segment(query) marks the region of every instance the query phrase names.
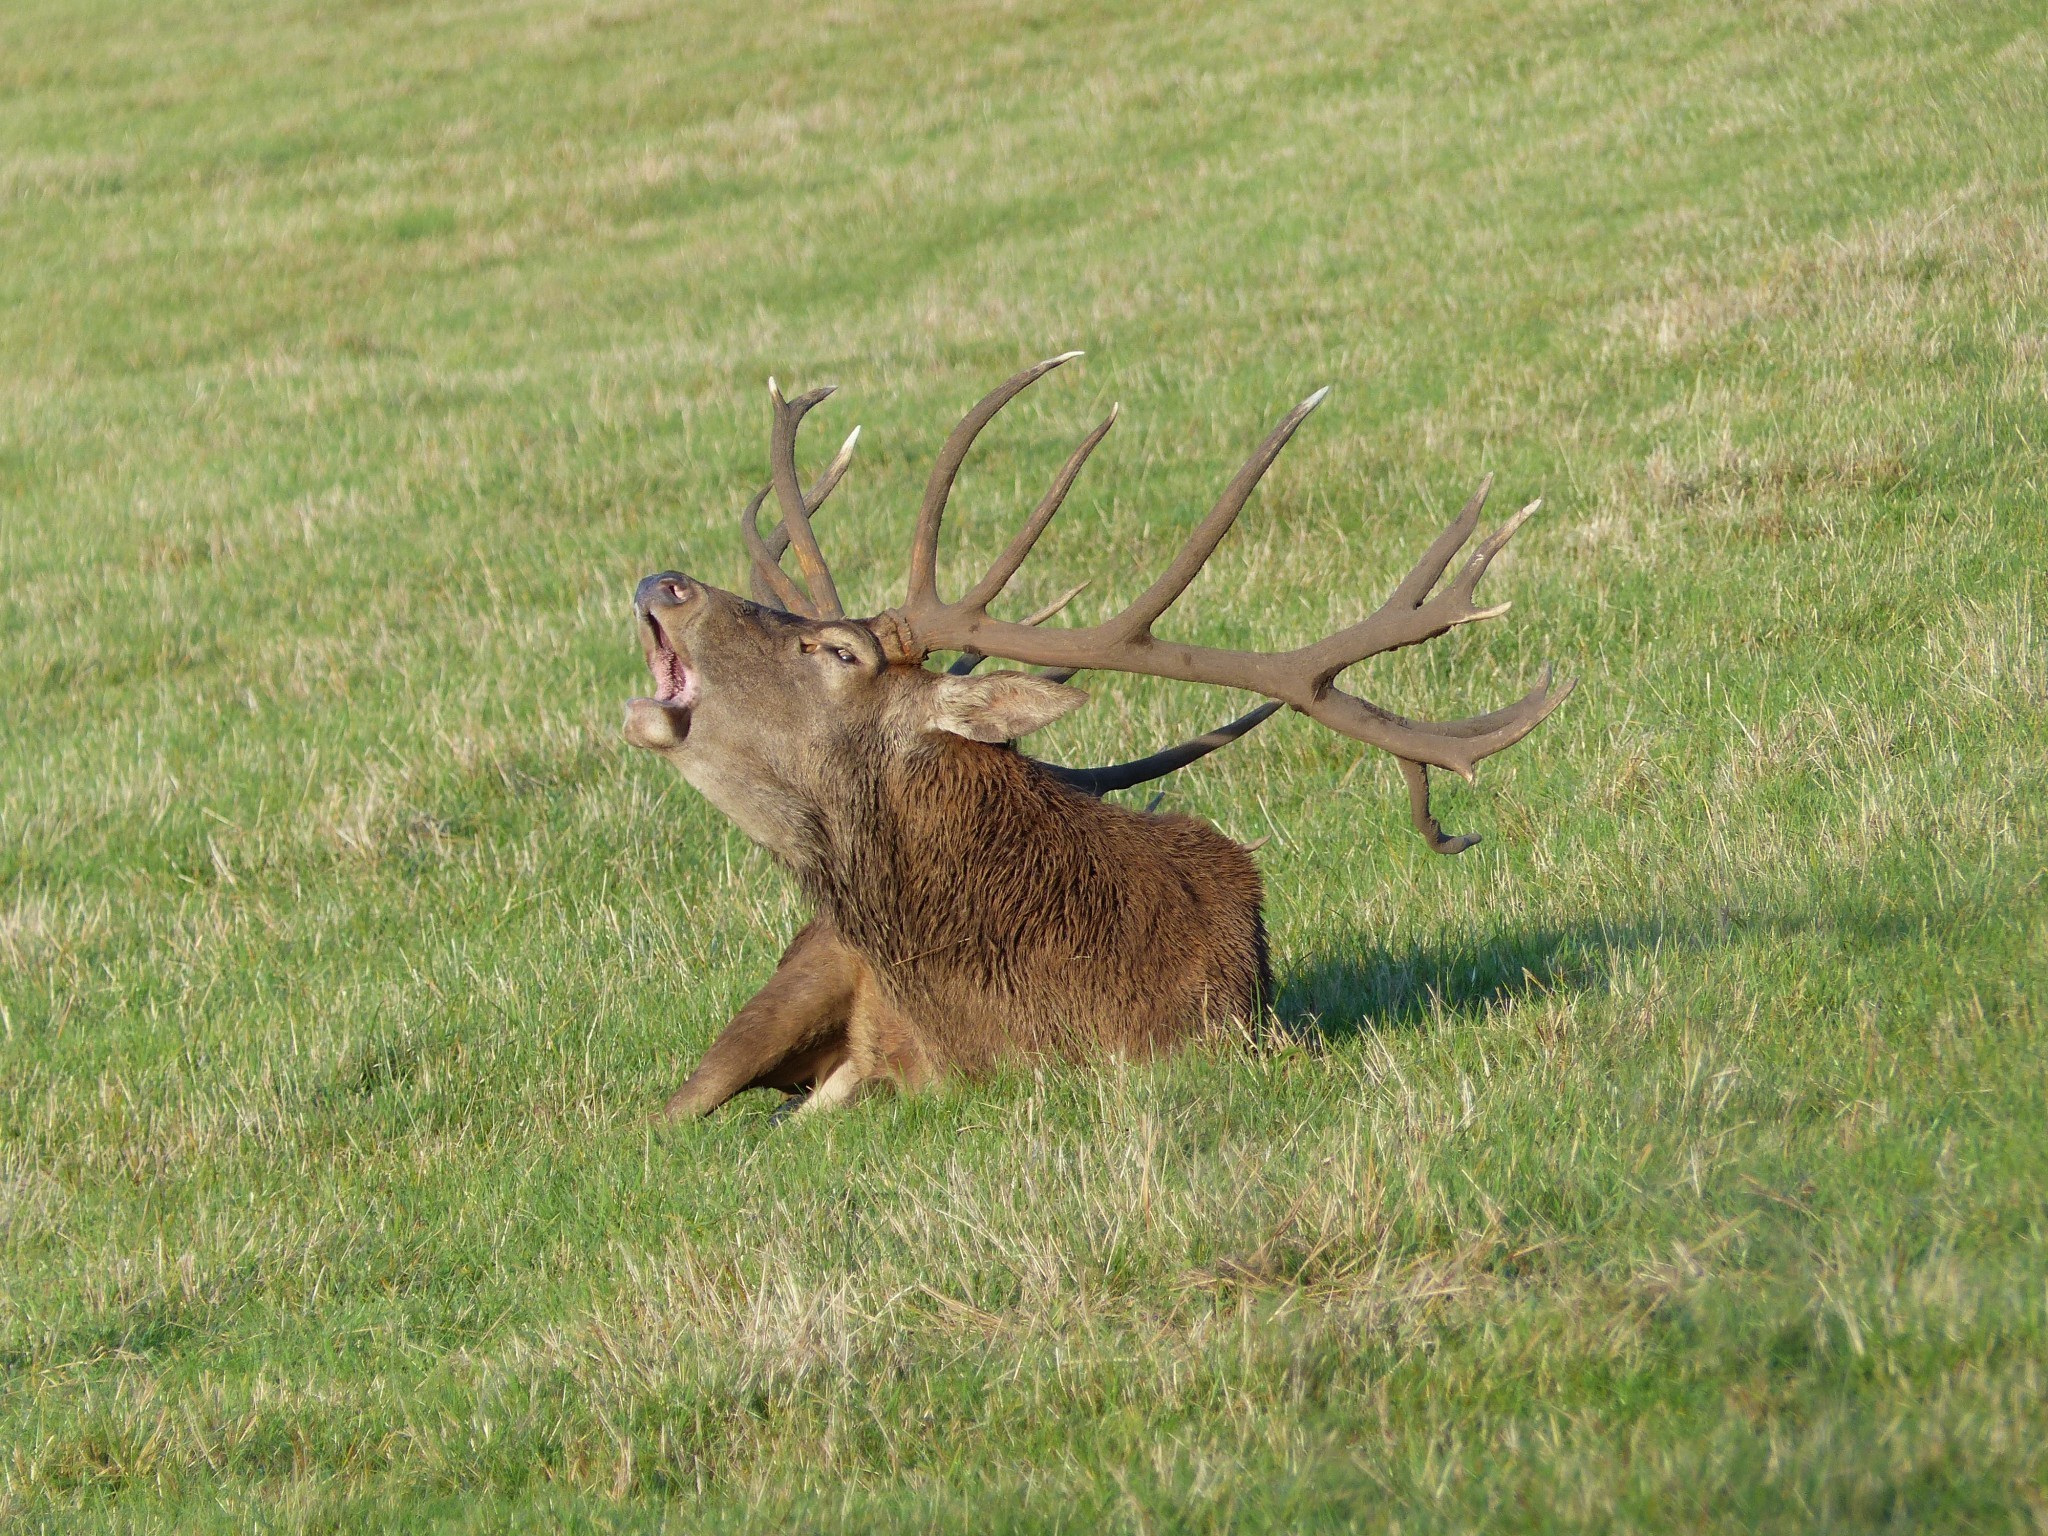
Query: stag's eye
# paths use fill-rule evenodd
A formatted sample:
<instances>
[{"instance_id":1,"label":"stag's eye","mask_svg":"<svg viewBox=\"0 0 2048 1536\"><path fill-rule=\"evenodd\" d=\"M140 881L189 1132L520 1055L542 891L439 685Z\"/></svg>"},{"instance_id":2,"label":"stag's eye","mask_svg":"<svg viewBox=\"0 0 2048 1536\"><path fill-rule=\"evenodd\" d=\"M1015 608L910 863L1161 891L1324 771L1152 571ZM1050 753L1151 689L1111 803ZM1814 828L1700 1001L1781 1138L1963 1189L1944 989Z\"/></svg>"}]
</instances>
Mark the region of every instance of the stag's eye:
<instances>
[{"instance_id":1,"label":"stag's eye","mask_svg":"<svg viewBox=\"0 0 2048 1536\"><path fill-rule=\"evenodd\" d=\"M849 648L842 646L823 647L819 643L807 640L799 642L799 648L802 654L809 655L815 654L822 649L828 649L831 655L840 662L847 665L856 665L859 659L857 654Z\"/></svg>"}]
</instances>

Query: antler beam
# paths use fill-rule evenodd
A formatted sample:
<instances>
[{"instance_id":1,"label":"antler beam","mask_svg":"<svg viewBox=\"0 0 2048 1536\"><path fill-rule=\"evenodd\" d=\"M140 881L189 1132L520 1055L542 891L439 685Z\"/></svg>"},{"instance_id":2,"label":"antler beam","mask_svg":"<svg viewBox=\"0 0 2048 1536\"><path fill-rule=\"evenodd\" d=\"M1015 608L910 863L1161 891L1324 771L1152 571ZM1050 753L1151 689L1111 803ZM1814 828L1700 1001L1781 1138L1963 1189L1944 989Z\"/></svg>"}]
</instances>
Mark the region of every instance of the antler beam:
<instances>
[{"instance_id":1,"label":"antler beam","mask_svg":"<svg viewBox=\"0 0 2048 1536\"><path fill-rule=\"evenodd\" d=\"M1530 693L1503 709L1451 721L1406 718L1334 685L1340 673L1371 656L1428 641L1460 625L1500 616L1510 605L1475 606L1476 587L1495 557L1540 505L1534 501L1478 542L1455 577L1443 582L1451 562L1474 538L1491 484L1490 475L1378 610L1313 644L1276 652L1226 650L1158 639L1152 628L1186 591L1237 519L1266 472L1328 390L1318 390L1286 415L1236 474L1163 574L1122 611L1096 625L1061 631L1037 627L1072 600L1073 592L1020 623L992 619L987 609L1019 570L1117 417L1115 408L1073 451L1043 498L985 574L957 602L944 602L936 591L937 545L952 487L977 436L1006 404L1039 378L1081 354L1071 351L1023 370L981 400L950 433L930 474L914 532L905 602L871 622L897 660L920 662L933 650L959 651L958 672L989 656L1039 666L1061 680L1081 670L1111 670L1253 691L1273 701L1216 730L1135 762L1084 771L1046 765L1067 781L1096 793L1154 779L1235 739L1286 704L1333 730L1394 754L1408 779L1414 823L1434 850L1458 853L1478 839L1445 835L1429 809L1428 766L1472 777L1478 762L1524 738L1568 697L1574 683L1553 687L1550 669ZM756 600L813 618L842 618L843 608L810 520L843 477L859 434L857 427L807 494L800 486L794 447L804 415L834 391L828 386L786 401L772 378L771 481L741 513ZM771 490L784 511L781 522L764 537L757 516ZM787 549L795 549L805 582L801 587L779 565Z\"/></svg>"}]
</instances>

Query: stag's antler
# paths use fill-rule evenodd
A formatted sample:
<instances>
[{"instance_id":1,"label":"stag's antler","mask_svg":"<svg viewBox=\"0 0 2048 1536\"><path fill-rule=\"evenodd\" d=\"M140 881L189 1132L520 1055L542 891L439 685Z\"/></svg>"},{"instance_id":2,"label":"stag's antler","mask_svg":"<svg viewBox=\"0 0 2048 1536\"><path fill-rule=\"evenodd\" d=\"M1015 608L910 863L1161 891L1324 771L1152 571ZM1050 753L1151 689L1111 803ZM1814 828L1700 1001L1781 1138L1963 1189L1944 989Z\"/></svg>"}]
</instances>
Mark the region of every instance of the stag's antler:
<instances>
[{"instance_id":1,"label":"stag's antler","mask_svg":"<svg viewBox=\"0 0 2048 1536\"><path fill-rule=\"evenodd\" d=\"M741 513L741 525L751 562L750 580L755 601L815 619L844 617L835 586L809 520L836 487L850 464L861 428L855 427L809 493L801 491L794 450L804 414L835 392L836 386L822 386L791 401L785 400L773 378L768 383L774 414L771 436L771 483L756 494ZM772 488L784 509L783 519L765 539L758 529L758 513ZM806 595L780 567L781 555L793 545L810 589Z\"/></svg>"},{"instance_id":2,"label":"stag's antler","mask_svg":"<svg viewBox=\"0 0 2048 1536\"><path fill-rule=\"evenodd\" d=\"M1045 373L1080 354L1067 353L1022 371L985 397L954 428L934 465L914 533L905 602L876 621L895 655L919 661L932 650L956 650L1056 668L1116 671L1245 689L1288 705L1341 733L1388 751L1401 761L1408 780L1414 824L1436 852L1456 854L1478 839L1445 836L1429 810L1426 768L1435 765L1471 779L1478 762L1525 737L1570 694L1572 682L1553 690L1549 669L1536 689L1502 710L1451 722L1409 720L1333 685L1340 672L1367 657L1430 640L1456 626L1498 616L1509 606L1474 607L1473 592L1491 561L1541 502L1532 502L1478 544L1457 576L1436 590L1452 558L1473 537L1491 482L1490 476L1384 604L1369 616L1311 645L1279 652L1221 650L1156 639L1151 628L1188 587L1233 524L1260 479L1328 389L1318 391L1287 414L1237 474L1164 574L1120 613L1085 629L1049 630L992 619L986 611L1043 531L1089 453L1114 420L1114 413L1078 449L1039 508L983 578L955 603L941 601L936 590L937 541L953 482L974 438L1005 404Z\"/></svg>"},{"instance_id":3,"label":"stag's antler","mask_svg":"<svg viewBox=\"0 0 2048 1536\"><path fill-rule=\"evenodd\" d=\"M799 497L795 445L802 417L837 388L829 385L787 402L772 377L768 383L775 417L771 434L771 483L757 492L741 513L741 526L750 556L750 582L756 602L813 618L843 618L843 608L809 522L847 472L861 430L857 425L810 490ZM1235 741L1277 711L1279 704L1268 703L1218 728L1137 760L1096 768L1077 769L1047 762L1039 764L1064 782L1097 796L1161 778ZM992 571L1005 585L1059 506L1086 459L1115 421L1115 410L1072 455L1045 498ZM1035 627L1058 614L1087 586L1084 581L1020 622ZM780 495L786 516L764 536L758 529L758 515L771 489ZM781 558L794 544L812 590L808 596L781 570ZM948 670L957 675L972 672L987 657L965 650ZM1074 675L1076 668L1047 669L1043 675L1062 683Z\"/></svg>"}]
</instances>

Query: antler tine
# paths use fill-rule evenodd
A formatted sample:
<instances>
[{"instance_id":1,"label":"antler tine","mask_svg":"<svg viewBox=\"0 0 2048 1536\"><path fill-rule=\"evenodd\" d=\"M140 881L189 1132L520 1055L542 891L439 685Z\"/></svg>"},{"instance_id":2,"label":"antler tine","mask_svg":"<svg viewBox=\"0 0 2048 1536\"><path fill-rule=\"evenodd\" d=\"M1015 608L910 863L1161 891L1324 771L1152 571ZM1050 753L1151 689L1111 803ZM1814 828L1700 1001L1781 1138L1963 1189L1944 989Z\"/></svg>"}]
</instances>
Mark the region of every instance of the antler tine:
<instances>
[{"instance_id":1,"label":"antler tine","mask_svg":"<svg viewBox=\"0 0 2048 1536\"><path fill-rule=\"evenodd\" d=\"M758 514L773 485L763 487L741 512L741 527L750 558L750 584L753 598L759 604L808 617L820 617L810 602L781 569L780 560L791 543L786 523L780 520L764 537L758 530ZM805 495L809 515L813 517L846 473L861 429L856 425L829 466Z\"/></svg>"},{"instance_id":2,"label":"antler tine","mask_svg":"<svg viewBox=\"0 0 2048 1536\"><path fill-rule=\"evenodd\" d=\"M1061 612L1091 584L1087 580L1068 589L1046 605L1021 621L1028 626L1041 625Z\"/></svg>"},{"instance_id":3,"label":"antler tine","mask_svg":"<svg viewBox=\"0 0 2048 1536\"><path fill-rule=\"evenodd\" d=\"M960 602L976 611L984 611L1025 561L1041 534L1058 511L1090 454L1114 426L1120 410L1114 403L1107 417L1075 449L1037 507L990 569Z\"/></svg>"},{"instance_id":4,"label":"antler tine","mask_svg":"<svg viewBox=\"0 0 2048 1536\"><path fill-rule=\"evenodd\" d=\"M1497 732L1520 728L1507 744L1532 730L1574 690L1576 680L1568 680L1553 699L1550 695L1555 668L1546 663L1539 685L1522 700L1501 710L1454 721L1435 723L1427 728L1443 736L1472 738L1490 736ZM1482 840L1479 834L1447 836L1431 811L1427 766L1420 762L1401 757L1400 765L1408 783L1412 821L1434 852L1454 856Z\"/></svg>"},{"instance_id":5,"label":"antler tine","mask_svg":"<svg viewBox=\"0 0 2048 1536\"><path fill-rule=\"evenodd\" d=\"M1222 726L1140 759L1110 766L1079 769L1044 762L1039 765L1064 783L1098 797L1113 791L1133 787L1165 776L1239 739L1283 707L1278 701L1268 701Z\"/></svg>"},{"instance_id":6,"label":"antler tine","mask_svg":"<svg viewBox=\"0 0 2048 1536\"><path fill-rule=\"evenodd\" d=\"M1542 504L1540 499L1529 503L1478 544L1457 577L1433 596L1428 595L1451 559L1470 538L1491 483L1491 475L1386 602L1372 614L1310 648L1325 683L1361 659L1429 640L1458 625L1499 617L1510 609L1507 603L1477 609L1472 602L1476 585L1498 553Z\"/></svg>"},{"instance_id":7,"label":"antler tine","mask_svg":"<svg viewBox=\"0 0 2048 1536\"><path fill-rule=\"evenodd\" d=\"M1545 714L1576 688L1576 679L1568 679L1557 692L1556 700L1550 699L1555 673L1554 664L1546 662L1539 683L1520 700L1501 709L1461 719L1428 723L1427 728L1441 735L1460 737L1486 737L1521 721L1536 708L1537 701L1546 701Z\"/></svg>"},{"instance_id":8,"label":"antler tine","mask_svg":"<svg viewBox=\"0 0 2048 1536\"><path fill-rule=\"evenodd\" d=\"M814 518L825 501L837 487L849 467L862 429L857 425L851 431L831 463L805 494L808 515ZM770 557L778 562L790 546L790 537L786 524L779 521L768 531L764 541Z\"/></svg>"},{"instance_id":9,"label":"antler tine","mask_svg":"<svg viewBox=\"0 0 2048 1536\"><path fill-rule=\"evenodd\" d=\"M1425 600L1441 578L1450 561L1469 539L1475 530L1495 477L1490 473L1483 477L1478 487L1455 519L1438 537L1384 605L1388 608L1416 608Z\"/></svg>"},{"instance_id":10,"label":"antler tine","mask_svg":"<svg viewBox=\"0 0 2048 1536\"><path fill-rule=\"evenodd\" d=\"M1406 779L1409 791L1411 816L1414 825L1432 851L1445 855L1457 855L1481 841L1481 834L1446 835L1431 809L1427 766L1407 759L1397 759Z\"/></svg>"},{"instance_id":11,"label":"antler tine","mask_svg":"<svg viewBox=\"0 0 2048 1536\"><path fill-rule=\"evenodd\" d=\"M1334 688L1298 708L1321 724L1401 757L1446 769L1471 782L1478 762L1520 741L1562 703L1576 685L1575 679L1553 689L1547 669L1543 681L1518 701L1499 710L1458 720L1440 722L1410 719L1387 711L1367 700Z\"/></svg>"},{"instance_id":12,"label":"antler tine","mask_svg":"<svg viewBox=\"0 0 2048 1536\"><path fill-rule=\"evenodd\" d=\"M1148 637L1151 625L1173 604L1191 583L1235 521L1257 485L1303 421L1327 396L1330 387L1324 386L1293 409L1238 472L1166 572L1150 588L1109 623L1127 641Z\"/></svg>"},{"instance_id":13,"label":"antler tine","mask_svg":"<svg viewBox=\"0 0 2048 1536\"><path fill-rule=\"evenodd\" d=\"M1542 499L1538 498L1525 505L1492 534L1481 541L1445 595L1456 598L1459 602L1469 604L1477 584L1494 558L1506 545L1513 536L1542 506ZM1502 603L1471 615L1475 619L1491 618L1508 611L1510 604Z\"/></svg>"},{"instance_id":14,"label":"antler tine","mask_svg":"<svg viewBox=\"0 0 2048 1536\"><path fill-rule=\"evenodd\" d=\"M1019 372L985 397L964 416L949 435L932 469L914 531L905 605L938 601L935 588L938 537L950 492L965 457L978 434L1009 401L1050 370L1085 354L1072 350Z\"/></svg>"},{"instance_id":15,"label":"antler tine","mask_svg":"<svg viewBox=\"0 0 2048 1536\"><path fill-rule=\"evenodd\" d=\"M774 378L770 378L769 389L774 408L771 448L771 481L784 510L783 523L802 569L809 589L813 617L838 618L844 614L828 567L810 526L808 509L799 481L795 455L797 433L805 413L833 393L836 386L824 386L786 402Z\"/></svg>"},{"instance_id":16,"label":"antler tine","mask_svg":"<svg viewBox=\"0 0 2048 1536\"><path fill-rule=\"evenodd\" d=\"M779 561L780 550L772 550L758 529L758 515L771 487L762 487L746 505L740 519L743 536L750 558L750 581L753 597L759 604L808 617L817 616L809 601L782 570Z\"/></svg>"}]
</instances>

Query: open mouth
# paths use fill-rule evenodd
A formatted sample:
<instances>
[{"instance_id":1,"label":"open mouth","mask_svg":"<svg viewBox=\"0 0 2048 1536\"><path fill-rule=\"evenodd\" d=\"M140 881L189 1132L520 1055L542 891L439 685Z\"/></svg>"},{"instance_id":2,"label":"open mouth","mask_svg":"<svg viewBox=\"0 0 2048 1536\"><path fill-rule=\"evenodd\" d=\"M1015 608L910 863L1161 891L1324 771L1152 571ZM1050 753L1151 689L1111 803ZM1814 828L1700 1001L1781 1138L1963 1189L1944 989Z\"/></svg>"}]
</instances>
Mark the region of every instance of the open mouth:
<instances>
[{"instance_id":1,"label":"open mouth","mask_svg":"<svg viewBox=\"0 0 2048 1536\"><path fill-rule=\"evenodd\" d=\"M687 711L695 705L701 686L700 675L690 667L684 654L671 642L657 619L650 614L644 618L650 632L646 654L655 685L654 699L658 702Z\"/></svg>"}]
</instances>

